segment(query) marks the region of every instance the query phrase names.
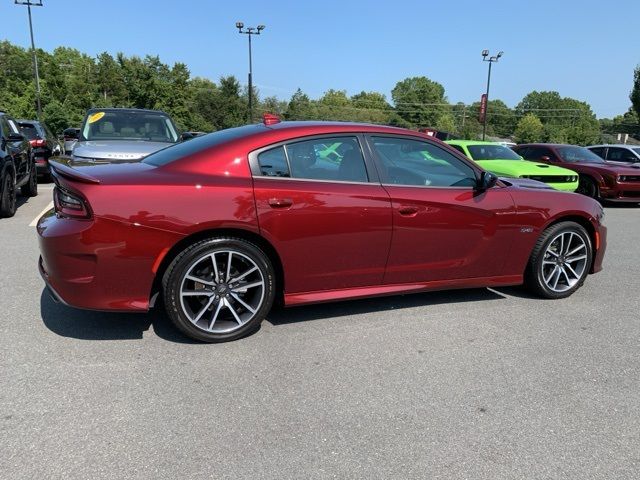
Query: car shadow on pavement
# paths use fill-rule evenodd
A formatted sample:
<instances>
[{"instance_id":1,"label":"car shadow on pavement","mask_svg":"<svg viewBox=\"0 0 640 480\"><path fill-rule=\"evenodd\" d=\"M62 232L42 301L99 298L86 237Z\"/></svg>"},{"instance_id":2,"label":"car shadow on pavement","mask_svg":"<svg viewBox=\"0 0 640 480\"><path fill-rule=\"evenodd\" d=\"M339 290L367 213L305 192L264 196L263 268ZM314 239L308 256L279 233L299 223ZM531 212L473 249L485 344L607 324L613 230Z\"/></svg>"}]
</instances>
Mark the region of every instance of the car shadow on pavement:
<instances>
[{"instance_id":1,"label":"car shadow on pavement","mask_svg":"<svg viewBox=\"0 0 640 480\"><path fill-rule=\"evenodd\" d=\"M289 308L281 308L275 309L268 315L266 320L275 326L328 318L369 313L404 309L442 304L452 304L457 303L504 299L505 295L491 289L466 289L464 290L452 290L389 296L327 303Z\"/></svg>"},{"instance_id":2,"label":"car shadow on pavement","mask_svg":"<svg viewBox=\"0 0 640 480\"><path fill-rule=\"evenodd\" d=\"M199 343L181 334L177 329L173 327L161 308L155 308L147 313L133 313L103 312L75 309L55 302L44 288L40 300L41 317L46 327L55 334L65 337L87 340L121 340L142 339L144 332L152 328L156 335L165 340L178 343Z\"/></svg>"}]
</instances>

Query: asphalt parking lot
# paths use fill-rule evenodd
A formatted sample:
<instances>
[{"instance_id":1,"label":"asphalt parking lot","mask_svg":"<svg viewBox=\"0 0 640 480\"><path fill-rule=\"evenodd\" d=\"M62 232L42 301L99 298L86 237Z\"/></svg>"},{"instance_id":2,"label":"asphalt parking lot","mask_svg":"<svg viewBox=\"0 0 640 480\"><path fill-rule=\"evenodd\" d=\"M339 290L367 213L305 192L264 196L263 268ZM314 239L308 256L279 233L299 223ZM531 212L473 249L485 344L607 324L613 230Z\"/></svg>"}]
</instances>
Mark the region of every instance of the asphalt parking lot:
<instances>
[{"instance_id":1,"label":"asphalt parking lot","mask_svg":"<svg viewBox=\"0 0 640 480\"><path fill-rule=\"evenodd\" d=\"M15 218L0 220L0 320L0 477L9 479L186 478L509 478L637 478L640 467L640 248L640 208L608 207L609 247L603 272L592 277L573 297L558 302L534 299L517 289L482 289L401 296L275 311L256 334L236 342L217 345L196 344L174 331L162 314L128 315L77 311L51 302L35 267L38 254L35 228L30 225L51 200L51 185L42 185L38 197L21 202Z\"/></svg>"}]
</instances>

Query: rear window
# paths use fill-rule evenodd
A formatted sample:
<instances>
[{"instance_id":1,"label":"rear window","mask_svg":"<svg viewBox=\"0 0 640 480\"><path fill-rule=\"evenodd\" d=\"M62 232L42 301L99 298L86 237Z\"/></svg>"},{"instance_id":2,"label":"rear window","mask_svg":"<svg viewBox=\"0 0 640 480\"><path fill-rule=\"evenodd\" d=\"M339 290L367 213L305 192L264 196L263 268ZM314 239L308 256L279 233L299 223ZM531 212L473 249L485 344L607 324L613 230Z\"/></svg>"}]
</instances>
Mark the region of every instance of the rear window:
<instances>
[{"instance_id":1,"label":"rear window","mask_svg":"<svg viewBox=\"0 0 640 480\"><path fill-rule=\"evenodd\" d=\"M32 124L24 122L19 122L20 129L22 134L30 140L36 139L40 138L40 134L36 126Z\"/></svg>"},{"instance_id":2,"label":"rear window","mask_svg":"<svg viewBox=\"0 0 640 480\"><path fill-rule=\"evenodd\" d=\"M188 141L182 142L157 151L146 157L141 162L156 166L162 166L183 158L222 144L241 138L255 132L259 126L255 125L249 125L241 127L227 129L194 138Z\"/></svg>"}]
</instances>

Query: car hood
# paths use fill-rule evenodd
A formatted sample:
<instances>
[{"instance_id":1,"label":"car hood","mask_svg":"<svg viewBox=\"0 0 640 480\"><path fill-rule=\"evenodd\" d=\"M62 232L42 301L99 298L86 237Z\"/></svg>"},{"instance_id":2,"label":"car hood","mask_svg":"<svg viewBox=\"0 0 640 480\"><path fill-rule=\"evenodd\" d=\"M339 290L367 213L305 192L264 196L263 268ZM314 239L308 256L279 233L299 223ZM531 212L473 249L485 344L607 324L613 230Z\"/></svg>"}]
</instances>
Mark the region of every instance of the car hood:
<instances>
[{"instance_id":1,"label":"car hood","mask_svg":"<svg viewBox=\"0 0 640 480\"><path fill-rule=\"evenodd\" d=\"M550 190L555 192L559 192L549 185L540 181L522 178L499 177L500 181L509 186L513 186L518 188L540 190Z\"/></svg>"},{"instance_id":2,"label":"car hood","mask_svg":"<svg viewBox=\"0 0 640 480\"><path fill-rule=\"evenodd\" d=\"M88 141L78 142L74 145L72 153L74 160L91 161L96 161L105 163L138 161L150 154L173 144L168 142L158 142L139 140L135 141L117 140L102 140L100 141Z\"/></svg>"},{"instance_id":3,"label":"car hood","mask_svg":"<svg viewBox=\"0 0 640 480\"><path fill-rule=\"evenodd\" d=\"M487 170L498 175L503 175L511 177L516 177L525 175L538 176L542 175L565 176L572 176L576 173L568 169L552 165L522 160L479 160L475 162Z\"/></svg>"},{"instance_id":4,"label":"car hood","mask_svg":"<svg viewBox=\"0 0 640 480\"><path fill-rule=\"evenodd\" d=\"M576 165L577 168L590 169L599 173L610 173L621 175L640 175L640 165L634 166L616 164L607 162L601 163L577 162L571 165Z\"/></svg>"}]
</instances>

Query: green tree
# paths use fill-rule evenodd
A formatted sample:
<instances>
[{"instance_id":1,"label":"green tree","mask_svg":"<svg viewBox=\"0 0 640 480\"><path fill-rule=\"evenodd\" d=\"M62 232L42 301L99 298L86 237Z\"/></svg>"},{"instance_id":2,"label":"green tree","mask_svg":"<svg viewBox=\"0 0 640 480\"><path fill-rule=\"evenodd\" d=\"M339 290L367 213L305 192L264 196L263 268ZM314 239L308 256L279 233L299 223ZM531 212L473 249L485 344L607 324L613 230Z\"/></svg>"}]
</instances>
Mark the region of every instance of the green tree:
<instances>
[{"instance_id":1,"label":"green tree","mask_svg":"<svg viewBox=\"0 0 640 480\"><path fill-rule=\"evenodd\" d=\"M407 123L413 127L432 127L438 124L440 117L448 113L447 100L445 96L445 90L442 85L423 76L407 78L397 83L392 91L392 97L397 115Z\"/></svg>"},{"instance_id":2,"label":"green tree","mask_svg":"<svg viewBox=\"0 0 640 480\"><path fill-rule=\"evenodd\" d=\"M535 91L526 95L516 107L516 114L522 116L528 113L534 113L544 125L549 138L566 138L568 142L583 145L588 144L598 139L600 131L598 122L588 103L568 97L561 97L558 92L552 91L539 92Z\"/></svg>"},{"instance_id":3,"label":"green tree","mask_svg":"<svg viewBox=\"0 0 640 480\"><path fill-rule=\"evenodd\" d=\"M633 110L635 111L637 118L640 118L640 65L635 68L634 73L634 77L633 86L630 95L630 99L632 103Z\"/></svg>"},{"instance_id":4,"label":"green tree","mask_svg":"<svg viewBox=\"0 0 640 480\"><path fill-rule=\"evenodd\" d=\"M286 120L309 120L315 118L317 114L315 106L310 99L299 87L296 92L292 96L288 104L285 116Z\"/></svg>"},{"instance_id":5,"label":"green tree","mask_svg":"<svg viewBox=\"0 0 640 480\"><path fill-rule=\"evenodd\" d=\"M516 127L514 135L515 141L519 143L525 143L538 142L543 140L544 132L544 126L538 117L532 113L529 113L521 118Z\"/></svg>"}]
</instances>

